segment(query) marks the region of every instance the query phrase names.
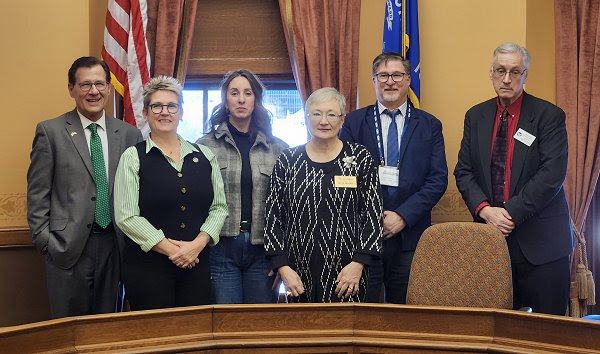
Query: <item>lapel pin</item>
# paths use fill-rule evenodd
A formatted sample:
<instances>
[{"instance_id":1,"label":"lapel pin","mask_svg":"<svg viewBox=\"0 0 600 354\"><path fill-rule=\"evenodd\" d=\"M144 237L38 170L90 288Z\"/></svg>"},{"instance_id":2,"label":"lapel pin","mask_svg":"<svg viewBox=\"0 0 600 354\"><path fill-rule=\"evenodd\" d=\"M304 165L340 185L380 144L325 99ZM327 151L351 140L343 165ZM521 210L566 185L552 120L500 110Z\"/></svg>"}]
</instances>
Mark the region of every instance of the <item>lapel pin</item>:
<instances>
[{"instance_id":1,"label":"lapel pin","mask_svg":"<svg viewBox=\"0 0 600 354\"><path fill-rule=\"evenodd\" d=\"M194 163L196 163L200 160L196 157L195 157L192 159Z\"/></svg>"},{"instance_id":2,"label":"lapel pin","mask_svg":"<svg viewBox=\"0 0 600 354\"><path fill-rule=\"evenodd\" d=\"M74 131L70 133L71 138L72 137L76 135L78 133Z\"/></svg>"}]
</instances>

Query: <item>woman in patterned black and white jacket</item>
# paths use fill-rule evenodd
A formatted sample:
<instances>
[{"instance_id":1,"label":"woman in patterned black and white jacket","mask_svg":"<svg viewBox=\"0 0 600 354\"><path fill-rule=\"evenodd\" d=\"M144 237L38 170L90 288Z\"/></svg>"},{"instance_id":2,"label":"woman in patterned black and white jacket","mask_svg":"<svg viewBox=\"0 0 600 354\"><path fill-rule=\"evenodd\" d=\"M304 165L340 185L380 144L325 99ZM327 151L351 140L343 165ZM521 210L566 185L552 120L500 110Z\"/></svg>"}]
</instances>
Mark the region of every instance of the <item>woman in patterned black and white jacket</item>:
<instances>
[{"instance_id":1,"label":"woman in patterned black and white jacket","mask_svg":"<svg viewBox=\"0 0 600 354\"><path fill-rule=\"evenodd\" d=\"M380 257L382 245L382 204L376 164L367 149L361 145L343 142L337 137L345 118L345 98L335 88L323 88L314 92L306 102L307 121L312 137L308 144L285 150L276 163L270 181L271 193L267 199L265 235L265 248L271 264L283 281L288 294L300 302L318 302L365 301L368 282L368 266Z\"/></svg>"}]
</instances>

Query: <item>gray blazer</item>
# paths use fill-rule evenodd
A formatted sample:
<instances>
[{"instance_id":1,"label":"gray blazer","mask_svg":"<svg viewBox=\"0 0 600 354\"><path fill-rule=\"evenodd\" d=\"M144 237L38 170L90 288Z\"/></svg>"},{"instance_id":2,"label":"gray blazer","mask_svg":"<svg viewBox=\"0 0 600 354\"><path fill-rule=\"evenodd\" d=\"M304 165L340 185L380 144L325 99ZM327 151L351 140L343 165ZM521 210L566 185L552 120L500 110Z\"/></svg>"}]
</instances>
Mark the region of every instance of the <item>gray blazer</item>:
<instances>
[{"instance_id":1,"label":"gray blazer","mask_svg":"<svg viewBox=\"0 0 600 354\"><path fill-rule=\"evenodd\" d=\"M214 131L200 138L197 142L210 148L217 157L223 179L229 214L221 231L221 236L238 236L240 232L241 212L241 176L242 162L240 153L225 122ZM270 178L274 165L281 152L288 147L286 143L275 137L268 139L262 132L258 132L256 139L250 150L250 163L252 170L253 189L252 194L252 213L251 244L264 244L265 204Z\"/></svg>"},{"instance_id":2,"label":"gray blazer","mask_svg":"<svg viewBox=\"0 0 600 354\"><path fill-rule=\"evenodd\" d=\"M41 122L37 125L31 153L31 161L27 174L27 192L28 222L33 241L37 249L44 254L48 252L53 263L64 269L71 268L78 260L87 241L94 218L96 188L91 158L80 118L75 109L53 119ZM143 140L140 131L134 127L119 120L106 116L106 122L108 142L109 181L111 212L113 207L113 198L112 194L115 172L122 152L127 148ZM119 243L122 247L122 233L117 229Z\"/></svg>"}]
</instances>

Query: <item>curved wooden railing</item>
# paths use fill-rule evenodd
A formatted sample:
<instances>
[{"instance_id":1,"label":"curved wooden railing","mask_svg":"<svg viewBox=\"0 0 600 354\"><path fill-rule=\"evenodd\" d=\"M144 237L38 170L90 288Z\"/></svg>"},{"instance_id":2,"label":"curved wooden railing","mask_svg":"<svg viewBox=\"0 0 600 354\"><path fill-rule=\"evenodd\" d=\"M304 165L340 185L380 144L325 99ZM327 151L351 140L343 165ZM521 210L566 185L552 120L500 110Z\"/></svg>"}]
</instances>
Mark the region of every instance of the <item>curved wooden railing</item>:
<instances>
[{"instance_id":1,"label":"curved wooden railing","mask_svg":"<svg viewBox=\"0 0 600 354\"><path fill-rule=\"evenodd\" d=\"M72 353L76 352L167 353L172 352L259 353L328 353L393 352L412 353L438 351L443 352L474 352L513 353L536 352L573 353L596 353L600 351L600 323L570 318L503 310L389 305L385 304L292 304L288 305L237 305L205 306L66 318L13 327L0 328L0 352L14 353L41 352Z\"/></svg>"}]
</instances>

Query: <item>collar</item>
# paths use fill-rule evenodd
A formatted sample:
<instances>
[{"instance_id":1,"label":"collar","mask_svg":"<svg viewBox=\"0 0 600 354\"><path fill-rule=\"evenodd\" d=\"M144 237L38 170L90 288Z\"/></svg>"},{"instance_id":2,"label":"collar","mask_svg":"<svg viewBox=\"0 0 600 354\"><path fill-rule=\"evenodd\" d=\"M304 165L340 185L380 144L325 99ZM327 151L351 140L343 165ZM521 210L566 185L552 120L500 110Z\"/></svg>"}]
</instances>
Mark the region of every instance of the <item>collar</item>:
<instances>
[{"instance_id":1,"label":"collar","mask_svg":"<svg viewBox=\"0 0 600 354\"><path fill-rule=\"evenodd\" d=\"M391 110L394 110L399 109L401 113L402 117L406 117L408 101L408 97L407 99L401 106ZM386 110L388 110L381 102L377 101L378 108L381 115Z\"/></svg>"},{"instance_id":2,"label":"collar","mask_svg":"<svg viewBox=\"0 0 600 354\"><path fill-rule=\"evenodd\" d=\"M513 117L518 116L520 113L523 99L524 95L524 91L522 91L522 92L518 98L512 103L508 106L504 108L500 101L498 96L496 100L497 112L501 113L504 109L508 110L510 116Z\"/></svg>"},{"instance_id":3,"label":"collar","mask_svg":"<svg viewBox=\"0 0 600 354\"><path fill-rule=\"evenodd\" d=\"M181 150L183 152L191 151L196 152L198 152L198 150L194 145L189 143L178 134L177 136L180 142ZM151 149L154 148L159 149L157 150L162 151L159 146L155 143L153 141L149 135L146 141L146 154L148 154Z\"/></svg>"},{"instance_id":4,"label":"collar","mask_svg":"<svg viewBox=\"0 0 600 354\"><path fill-rule=\"evenodd\" d=\"M106 126L106 122L105 111L103 111L101 118L100 118L96 121L95 122L90 120L82 114L76 109L78 115L81 121L82 126L85 132L85 130L90 124L94 123L101 127L104 131L107 131Z\"/></svg>"}]
</instances>

